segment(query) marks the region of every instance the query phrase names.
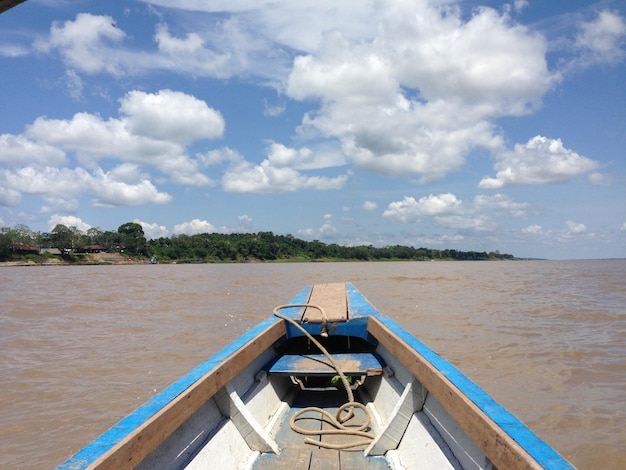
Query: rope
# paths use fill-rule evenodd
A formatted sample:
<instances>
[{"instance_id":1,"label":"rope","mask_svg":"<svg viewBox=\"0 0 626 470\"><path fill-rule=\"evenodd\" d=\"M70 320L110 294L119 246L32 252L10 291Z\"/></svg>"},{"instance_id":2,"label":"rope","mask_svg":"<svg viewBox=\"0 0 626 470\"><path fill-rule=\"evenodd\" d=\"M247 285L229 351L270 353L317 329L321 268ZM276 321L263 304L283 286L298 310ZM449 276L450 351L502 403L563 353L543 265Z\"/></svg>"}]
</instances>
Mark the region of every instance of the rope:
<instances>
[{"instance_id":1,"label":"rope","mask_svg":"<svg viewBox=\"0 0 626 470\"><path fill-rule=\"evenodd\" d=\"M304 441L305 443L331 449L344 450L369 444L374 437L371 433L365 431L371 422L371 418L368 410L363 404L356 402L350 385L344 373L327 349L295 320L278 312L282 309L296 307L305 307L314 308L320 311L325 326L328 317L322 307L312 304L288 304L275 307L272 313L277 317L288 322L302 332L326 357L341 379L348 396L348 402L341 406L334 416L326 410L316 407L307 407L295 413L290 420L290 426L294 432L304 435L320 435L320 441L306 437ZM320 412L335 429L306 430L297 425L296 420L302 415L309 412ZM350 443L338 444L327 443L321 441L321 435L352 435L364 438ZM349 427L344 424L354 417L354 408L360 408L365 416L364 423L357 427Z\"/></svg>"}]
</instances>

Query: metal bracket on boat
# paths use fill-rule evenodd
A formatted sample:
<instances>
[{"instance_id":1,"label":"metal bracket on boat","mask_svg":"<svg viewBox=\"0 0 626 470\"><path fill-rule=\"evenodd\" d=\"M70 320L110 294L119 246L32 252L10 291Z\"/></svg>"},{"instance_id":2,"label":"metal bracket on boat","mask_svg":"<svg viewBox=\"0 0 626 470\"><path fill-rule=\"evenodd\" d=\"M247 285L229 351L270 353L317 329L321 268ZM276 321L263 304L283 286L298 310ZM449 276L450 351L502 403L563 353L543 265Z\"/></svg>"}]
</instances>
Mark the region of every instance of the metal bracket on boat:
<instances>
[{"instance_id":1,"label":"metal bracket on boat","mask_svg":"<svg viewBox=\"0 0 626 470\"><path fill-rule=\"evenodd\" d=\"M261 426L245 405L237 393L231 385L229 383L215 394L215 401L221 413L231 420L252 451L279 453L279 448L277 444L270 434Z\"/></svg>"},{"instance_id":2,"label":"metal bracket on boat","mask_svg":"<svg viewBox=\"0 0 626 470\"><path fill-rule=\"evenodd\" d=\"M371 455L378 456L383 455L389 450L396 449L409 424L409 422L414 413L422 409L426 398L427 392L425 388L419 382L413 381L407 384L398 402L394 408L384 428L372 442L365 451L365 455Z\"/></svg>"}]
</instances>

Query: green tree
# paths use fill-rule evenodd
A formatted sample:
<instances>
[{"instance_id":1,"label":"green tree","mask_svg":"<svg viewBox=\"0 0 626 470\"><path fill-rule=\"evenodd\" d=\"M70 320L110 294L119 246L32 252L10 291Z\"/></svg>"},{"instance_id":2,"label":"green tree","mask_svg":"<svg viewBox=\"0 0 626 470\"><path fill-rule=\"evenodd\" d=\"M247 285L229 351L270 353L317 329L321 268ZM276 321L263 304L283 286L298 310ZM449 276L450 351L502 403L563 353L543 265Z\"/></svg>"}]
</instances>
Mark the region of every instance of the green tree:
<instances>
[{"instance_id":1,"label":"green tree","mask_svg":"<svg viewBox=\"0 0 626 470\"><path fill-rule=\"evenodd\" d=\"M9 229L4 227L0 231L0 261L6 261L10 259L12 254L12 250L13 242L9 233Z\"/></svg>"},{"instance_id":2,"label":"green tree","mask_svg":"<svg viewBox=\"0 0 626 470\"><path fill-rule=\"evenodd\" d=\"M146 239L141 225L133 222L130 222L123 224L118 228L118 232L121 236L121 244L128 253L132 255L144 255L147 253L146 248Z\"/></svg>"},{"instance_id":3,"label":"green tree","mask_svg":"<svg viewBox=\"0 0 626 470\"><path fill-rule=\"evenodd\" d=\"M57 224L53 229L50 234L52 245L57 248L63 253L71 253L78 244L80 244L81 232L75 227L68 227L62 224Z\"/></svg>"},{"instance_id":4,"label":"green tree","mask_svg":"<svg viewBox=\"0 0 626 470\"><path fill-rule=\"evenodd\" d=\"M99 241L101 239L104 232L103 231L96 227L92 227L87 230L85 239L86 243L91 245L100 244Z\"/></svg>"}]
</instances>

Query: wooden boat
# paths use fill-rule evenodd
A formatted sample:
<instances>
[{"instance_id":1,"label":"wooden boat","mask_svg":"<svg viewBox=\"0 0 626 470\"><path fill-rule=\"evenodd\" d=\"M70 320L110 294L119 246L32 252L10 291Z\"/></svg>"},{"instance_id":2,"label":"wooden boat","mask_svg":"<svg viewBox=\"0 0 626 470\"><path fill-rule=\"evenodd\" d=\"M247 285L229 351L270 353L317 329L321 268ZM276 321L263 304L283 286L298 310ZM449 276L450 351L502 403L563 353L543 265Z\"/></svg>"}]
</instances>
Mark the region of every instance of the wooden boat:
<instances>
[{"instance_id":1,"label":"wooden boat","mask_svg":"<svg viewBox=\"0 0 626 470\"><path fill-rule=\"evenodd\" d=\"M133 412L60 466L64 469L90 468L107 469L301 469L491 469L573 468L558 453L453 366L391 320L378 312L351 284L319 284L301 291L288 305L277 307L273 315Z\"/></svg>"}]
</instances>

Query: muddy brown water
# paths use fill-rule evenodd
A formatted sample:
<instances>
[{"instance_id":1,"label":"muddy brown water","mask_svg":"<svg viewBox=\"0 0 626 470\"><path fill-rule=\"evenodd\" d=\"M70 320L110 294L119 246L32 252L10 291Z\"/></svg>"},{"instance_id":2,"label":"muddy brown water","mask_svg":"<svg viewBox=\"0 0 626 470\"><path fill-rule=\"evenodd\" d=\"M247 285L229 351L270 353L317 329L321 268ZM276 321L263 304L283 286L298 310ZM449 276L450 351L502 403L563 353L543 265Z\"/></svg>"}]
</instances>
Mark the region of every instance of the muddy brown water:
<instances>
[{"instance_id":1,"label":"muddy brown water","mask_svg":"<svg viewBox=\"0 0 626 470\"><path fill-rule=\"evenodd\" d=\"M378 308L454 364L580 469L625 469L626 465L626 261L536 261L528 262L438 262L81 266L0 267L0 468L43 469L55 467L131 411L267 316L276 305L286 303L306 286L317 283L350 281Z\"/></svg>"}]
</instances>

